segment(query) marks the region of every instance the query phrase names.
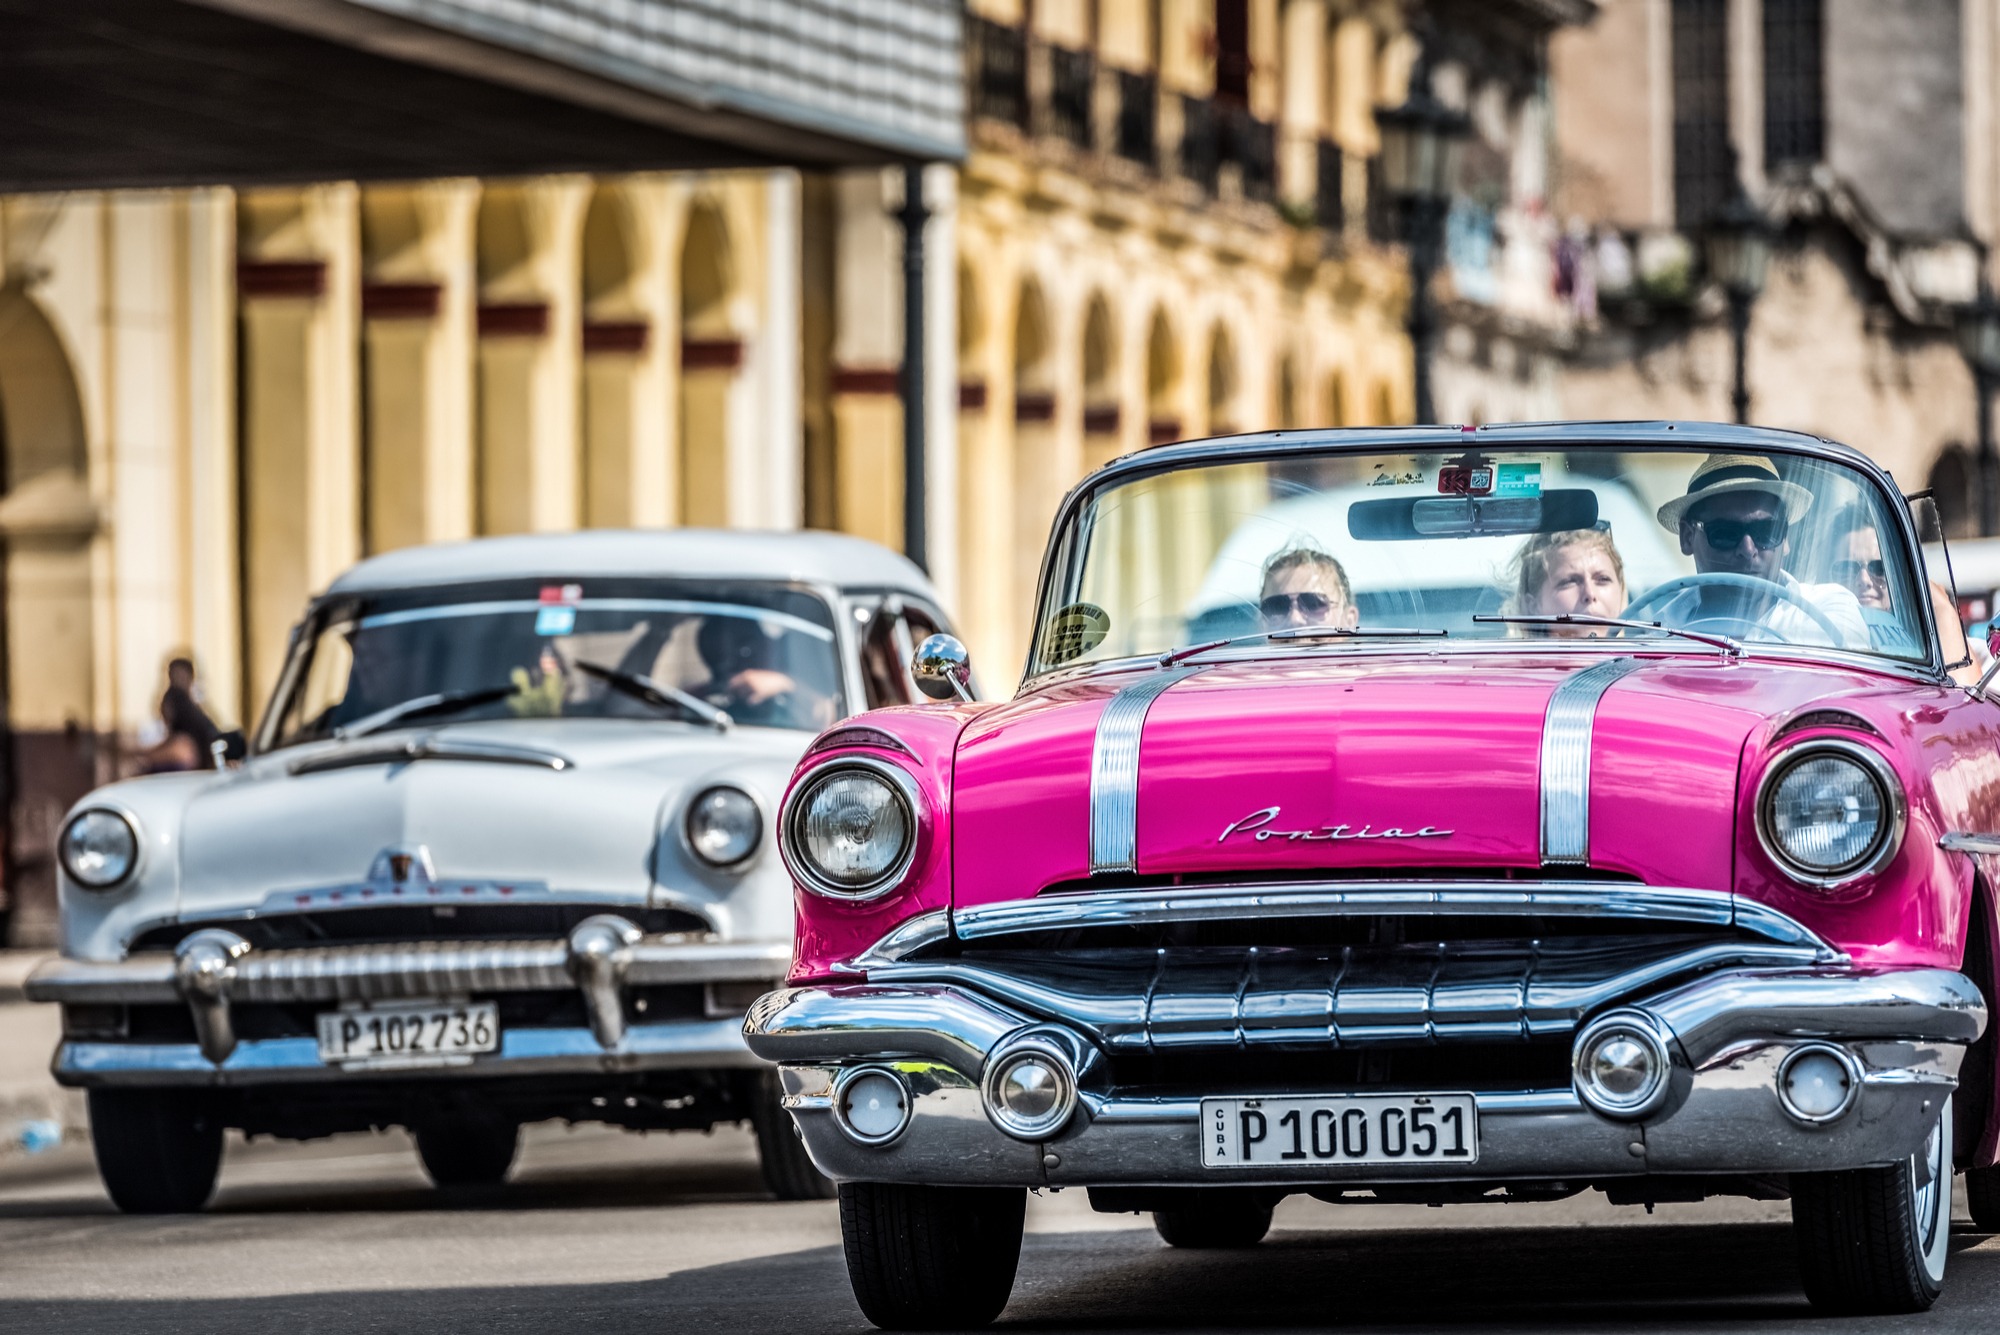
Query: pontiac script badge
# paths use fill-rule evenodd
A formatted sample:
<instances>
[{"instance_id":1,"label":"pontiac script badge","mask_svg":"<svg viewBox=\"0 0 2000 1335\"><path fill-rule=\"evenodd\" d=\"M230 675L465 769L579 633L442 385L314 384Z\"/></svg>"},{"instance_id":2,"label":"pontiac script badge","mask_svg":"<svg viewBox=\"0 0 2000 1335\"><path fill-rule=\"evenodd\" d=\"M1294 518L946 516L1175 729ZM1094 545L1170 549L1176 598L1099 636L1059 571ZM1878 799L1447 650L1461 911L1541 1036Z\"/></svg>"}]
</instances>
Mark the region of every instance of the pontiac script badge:
<instances>
[{"instance_id":1,"label":"pontiac script badge","mask_svg":"<svg viewBox=\"0 0 2000 1335\"><path fill-rule=\"evenodd\" d=\"M1234 834L1250 834L1258 842L1280 839L1290 842L1304 842L1373 839L1405 839L1447 837L1455 832L1429 825L1413 829L1390 826L1376 831L1367 823L1357 828L1349 824L1328 824L1309 830L1280 830L1270 826L1280 813L1281 807L1271 806L1254 812L1226 826L1216 842L1222 843Z\"/></svg>"}]
</instances>

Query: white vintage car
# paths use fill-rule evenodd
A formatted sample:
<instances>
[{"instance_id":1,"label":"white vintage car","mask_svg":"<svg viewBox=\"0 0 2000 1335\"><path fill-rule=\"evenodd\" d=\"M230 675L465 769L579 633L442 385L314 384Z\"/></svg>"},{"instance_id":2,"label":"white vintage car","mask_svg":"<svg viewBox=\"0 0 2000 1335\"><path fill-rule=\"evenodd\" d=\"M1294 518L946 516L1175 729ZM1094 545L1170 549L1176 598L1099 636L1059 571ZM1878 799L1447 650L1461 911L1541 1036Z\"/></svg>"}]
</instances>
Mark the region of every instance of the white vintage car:
<instances>
[{"instance_id":1,"label":"white vintage car","mask_svg":"<svg viewBox=\"0 0 2000 1335\"><path fill-rule=\"evenodd\" d=\"M740 1032L746 1005L785 975L792 948L793 897L771 824L789 774L814 738L849 713L917 698L907 670L912 644L946 625L934 590L915 566L876 545L838 535L676 531L508 537L403 551L362 562L311 604L296 631L274 696L241 768L127 780L95 791L73 810L60 838L62 955L33 975L29 996L64 1006L55 1078L87 1090L97 1163L113 1201L133 1213L197 1210L213 1191L225 1128L292 1139L395 1124L411 1128L428 1174L440 1185L498 1182L512 1165L521 1123L552 1118L671 1130L750 1120L770 1188L783 1198L830 1194L780 1109L775 1075L749 1054Z\"/></svg>"}]
</instances>

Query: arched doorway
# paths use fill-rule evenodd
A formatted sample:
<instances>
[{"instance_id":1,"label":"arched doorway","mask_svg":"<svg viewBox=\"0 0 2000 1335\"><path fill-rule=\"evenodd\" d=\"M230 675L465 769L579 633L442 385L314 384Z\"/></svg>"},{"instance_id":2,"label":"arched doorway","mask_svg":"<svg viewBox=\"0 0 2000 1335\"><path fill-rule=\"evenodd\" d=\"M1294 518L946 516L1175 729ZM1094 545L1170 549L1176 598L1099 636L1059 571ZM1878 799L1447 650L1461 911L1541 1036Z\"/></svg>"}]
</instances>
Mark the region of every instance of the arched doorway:
<instances>
[{"instance_id":1,"label":"arched doorway","mask_svg":"<svg viewBox=\"0 0 2000 1335\"><path fill-rule=\"evenodd\" d=\"M1147 347L1148 444L1161 444L1179 439L1183 431L1180 400L1181 377L1178 346L1171 327L1164 312L1156 311L1150 323Z\"/></svg>"},{"instance_id":2,"label":"arched doorway","mask_svg":"<svg viewBox=\"0 0 2000 1335\"><path fill-rule=\"evenodd\" d=\"M1928 482L1945 536L1953 541L1977 536L1979 520L1978 491L1978 472L1974 458L1963 446L1953 443L1943 449L1931 467Z\"/></svg>"},{"instance_id":3,"label":"arched doorway","mask_svg":"<svg viewBox=\"0 0 2000 1335\"><path fill-rule=\"evenodd\" d=\"M4 497L0 497L4 645L0 645L0 696L4 703L0 771L6 814L3 865L9 938L15 945L52 943L55 919L55 843L64 811L98 782L110 755L101 756L92 717L94 643L89 554L97 517L88 493L83 415L70 361L54 328L31 297L17 287L0 287L0 460L4 460Z\"/></svg>"},{"instance_id":4,"label":"arched doorway","mask_svg":"<svg viewBox=\"0 0 2000 1335\"><path fill-rule=\"evenodd\" d=\"M1207 369L1206 430L1209 435L1232 434L1240 429L1237 411L1239 380L1233 343L1226 328L1219 325L1212 331Z\"/></svg>"},{"instance_id":5,"label":"arched doorway","mask_svg":"<svg viewBox=\"0 0 2000 1335\"><path fill-rule=\"evenodd\" d=\"M700 200L690 210L680 261L679 284L681 303L681 372L677 442L677 509L680 524L717 527L727 523L729 491L728 400L743 358L743 345L732 324L731 301L735 286L730 240L721 210L710 200Z\"/></svg>"},{"instance_id":6,"label":"arched doorway","mask_svg":"<svg viewBox=\"0 0 2000 1335\"><path fill-rule=\"evenodd\" d=\"M1084 463L1087 470L1094 470L1121 453L1124 436L1120 407L1121 391L1120 359L1116 325L1108 300L1101 292L1094 294L1088 304L1083 333L1083 398Z\"/></svg>"}]
</instances>

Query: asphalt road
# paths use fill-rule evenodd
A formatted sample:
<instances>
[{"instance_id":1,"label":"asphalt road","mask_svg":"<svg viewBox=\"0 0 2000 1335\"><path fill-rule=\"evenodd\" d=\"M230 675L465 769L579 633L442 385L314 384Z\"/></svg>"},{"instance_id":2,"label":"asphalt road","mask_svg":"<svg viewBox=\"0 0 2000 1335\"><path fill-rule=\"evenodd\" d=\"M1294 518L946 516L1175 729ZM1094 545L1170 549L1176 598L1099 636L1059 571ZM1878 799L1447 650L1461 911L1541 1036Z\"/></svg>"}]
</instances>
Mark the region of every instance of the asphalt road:
<instances>
[{"instance_id":1,"label":"asphalt road","mask_svg":"<svg viewBox=\"0 0 2000 1335\"><path fill-rule=\"evenodd\" d=\"M751 1143L743 1133L639 1137L595 1128L534 1127L513 1182L501 1189L447 1197L430 1189L402 1135L347 1137L310 1146L232 1143L217 1200L205 1216L145 1220L116 1216L100 1191L85 1148L68 1147L0 1171L0 1332L421 1332L510 1335L516 1332L847 1332L867 1329L848 1292L831 1203L779 1204L761 1198ZM1588 1197L1552 1205L1422 1208L1286 1202L1270 1240L1250 1252L1201 1254L1168 1250L1141 1218L1094 1215L1077 1192L1034 1199L1021 1273L1002 1329L1157 1331L1337 1328L1356 1330L1822 1331L1799 1295L1785 1207L1731 1202L1664 1208L1653 1218ZM1840 1331L1986 1332L2000 1326L2000 1238L1960 1236L1945 1297L1928 1317L1839 1323Z\"/></svg>"}]
</instances>

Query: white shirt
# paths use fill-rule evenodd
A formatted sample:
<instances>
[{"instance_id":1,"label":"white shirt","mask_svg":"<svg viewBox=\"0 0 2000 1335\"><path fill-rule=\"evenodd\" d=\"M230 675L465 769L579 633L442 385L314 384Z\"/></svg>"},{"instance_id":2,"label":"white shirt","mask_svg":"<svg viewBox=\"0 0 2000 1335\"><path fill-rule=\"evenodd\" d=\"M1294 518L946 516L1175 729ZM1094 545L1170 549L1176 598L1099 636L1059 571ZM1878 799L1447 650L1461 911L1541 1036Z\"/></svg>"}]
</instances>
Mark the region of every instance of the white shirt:
<instances>
[{"instance_id":1,"label":"white shirt","mask_svg":"<svg viewBox=\"0 0 2000 1335\"><path fill-rule=\"evenodd\" d=\"M1868 651L1872 643L1857 598L1850 589L1837 583L1805 584L1782 570L1778 582L1790 593L1817 608L1842 635L1835 647ZM1797 644L1829 645L1825 629L1812 617L1788 600L1776 599L1754 620L1774 638ZM1657 610L1656 616L1665 626L1690 628L1698 618L1700 590L1688 588Z\"/></svg>"}]
</instances>

